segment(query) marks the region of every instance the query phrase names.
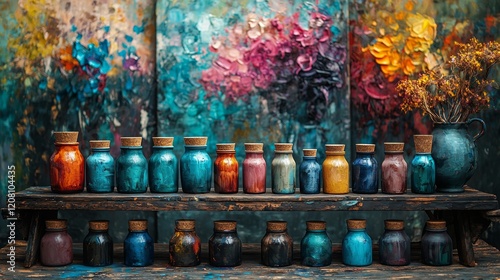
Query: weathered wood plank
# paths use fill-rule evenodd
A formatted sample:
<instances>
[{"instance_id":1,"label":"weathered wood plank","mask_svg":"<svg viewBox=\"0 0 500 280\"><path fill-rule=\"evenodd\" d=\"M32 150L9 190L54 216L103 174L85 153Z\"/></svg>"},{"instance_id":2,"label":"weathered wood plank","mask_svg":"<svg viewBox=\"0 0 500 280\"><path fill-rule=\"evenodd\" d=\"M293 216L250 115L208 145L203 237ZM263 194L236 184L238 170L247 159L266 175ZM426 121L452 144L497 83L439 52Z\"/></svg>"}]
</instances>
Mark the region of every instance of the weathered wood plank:
<instances>
[{"instance_id":1,"label":"weathered wood plank","mask_svg":"<svg viewBox=\"0 0 500 280\"><path fill-rule=\"evenodd\" d=\"M469 213L465 211L456 211L455 220L455 230L457 247L460 263L466 266L472 267L476 266L476 265L472 243L472 235L471 237L472 224L470 218L471 218Z\"/></svg>"},{"instance_id":2,"label":"weathered wood plank","mask_svg":"<svg viewBox=\"0 0 500 280\"><path fill-rule=\"evenodd\" d=\"M37 262L39 250L39 246L40 242L45 226L45 220L57 218L57 211L34 211L32 213L30 226L26 250L26 255L24 263L24 267L29 268Z\"/></svg>"}]
</instances>

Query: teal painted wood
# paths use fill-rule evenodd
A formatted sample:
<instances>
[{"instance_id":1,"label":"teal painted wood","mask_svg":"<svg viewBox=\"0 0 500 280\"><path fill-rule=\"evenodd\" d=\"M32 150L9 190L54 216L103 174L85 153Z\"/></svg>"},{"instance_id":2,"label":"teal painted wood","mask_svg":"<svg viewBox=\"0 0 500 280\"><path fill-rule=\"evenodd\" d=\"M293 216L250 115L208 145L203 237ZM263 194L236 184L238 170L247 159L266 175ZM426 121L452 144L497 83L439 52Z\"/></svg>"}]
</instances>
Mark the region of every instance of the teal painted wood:
<instances>
[{"instance_id":1,"label":"teal painted wood","mask_svg":"<svg viewBox=\"0 0 500 280\"><path fill-rule=\"evenodd\" d=\"M316 194L320 192L321 165L317 161L315 157L304 156L302 162L299 167L300 192L306 194Z\"/></svg>"},{"instance_id":2,"label":"teal painted wood","mask_svg":"<svg viewBox=\"0 0 500 280\"><path fill-rule=\"evenodd\" d=\"M124 264L127 266L140 267L149 266L153 264L154 260L154 241L146 230L142 231L133 231L129 232L129 233L124 241Z\"/></svg>"},{"instance_id":3,"label":"teal painted wood","mask_svg":"<svg viewBox=\"0 0 500 280\"><path fill-rule=\"evenodd\" d=\"M275 152L275 156L272 162L272 192L276 194L292 194L295 192L296 184L296 165L291 152Z\"/></svg>"},{"instance_id":4,"label":"teal painted wood","mask_svg":"<svg viewBox=\"0 0 500 280\"><path fill-rule=\"evenodd\" d=\"M180 162L180 166L182 189L184 193L207 193L211 191L212 175L212 161L206 150L206 146L189 146L185 145L185 152L182 156Z\"/></svg>"},{"instance_id":5,"label":"teal painted wood","mask_svg":"<svg viewBox=\"0 0 500 280\"><path fill-rule=\"evenodd\" d=\"M148 163L148 181L151 193L174 193L178 191L178 162L177 158L173 152L173 147L161 146L153 146L153 151Z\"/></svg>"},{"instance_id":6,"label":"teal painted wood","mask_svg":"<svg viewBox=\"0 0 500 280\"><path fill-rule=\"evenodd\" d=\"M358 152L355 159L352 164L352 191L355 193L363 193L372 194L378 192L379 176L379 167L377 161L374 156L374 153L362 153Z\"/></svg>"},{"instance_id":7,"label":"teal painted wood","mask_svg":"<svg viewBox=\"0 0 500 280\"><path fill-rule=\"evenodd\" d=\"M342 244L342 260L344 264L351 266L367 266L372 264L372 242L371 237L367 234L365 229L349 229L348 232L344 238Z\"/></svg>"},{"instance_id":8,"label":"teal painted wood","mask_svg":"<svg viewBox=\"0 0 500 280\"><path fill-rule=\"evenodd\" d=\"M115 159L111 156L109 148L91 148L92 154L87 157L86 162L86 188L88 192L96 193L100 193L113 192L115 185Z\"/></svg>"},{"instance_id":9,"label":"teal painted wood","mask_svg":"<svg viewBox=\"0 0 500 280\"><path fill-rule=\"evenodd\" d=\"M431 194L435 192L435 175L436 177L435 168L435 163L431 155L432 154L419 154L417 153L412 161L411 166L411 192L418 194Z\"/></svg>"},{"instance_id":10,"label":"teal painted wood","mask_svg":"<svg viewBox=\"0 0 500 280\"><path fill-rule=\"evenodd\" d=\"M148 183L148 163L142 152L142 147L137 147L121 146L121 155L117 158L116 169L116 179L117 191L121 193L143 193L147 191Z\"/></svg>"},{"instance_id":11,"label":"teal painted wood","mask_svg":"<svg viewBox=\"0 0 500 280\"><path fill-rule=\"evenodd\" d=\"M305 235L301 241L301 264L307 266L317 267L326 266L330 265L332 261L332 243L330 239L325 230L307 230Z\"/></svg>"}]
</instances>

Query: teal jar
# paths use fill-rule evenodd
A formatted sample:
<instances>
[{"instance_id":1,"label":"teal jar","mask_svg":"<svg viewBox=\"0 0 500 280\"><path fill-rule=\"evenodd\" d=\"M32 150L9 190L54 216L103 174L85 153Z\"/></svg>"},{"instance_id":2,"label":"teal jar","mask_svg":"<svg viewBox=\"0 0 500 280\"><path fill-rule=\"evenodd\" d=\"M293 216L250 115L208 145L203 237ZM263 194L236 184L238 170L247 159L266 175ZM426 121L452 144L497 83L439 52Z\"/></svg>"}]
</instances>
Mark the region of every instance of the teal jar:
<instances>
[{"instance_id":1,"label":"teal jar","mask_svg":"<svg viewBox=\"0 0 500 280\"><path fill-rule=\"evenodd\" d=\"M141 267L152 265L154 261L154 242L152 238L149 234L147 230L148 225L146 220L129 220L129 232L123 243L124 263L126 266Z\"/></svg>"},{"instance_id":2,"label":"teal jar","mask_svg":"<svg viewBox=\"0 0 500 280\"><path fill-rule=\"evenodd\" d=\"M143 193L147 191L148 183L148 163L143 154L141 145L142 139L141 137L122 137L121 140L122 145L121 148L121 153L117 160L116 169L116 179L117 191L121 193Z\"/></svg>"},{"instance_id":3,"label":"teal jar","mask_svg":"<svg viewBox=\"0 0 500 280\"><path fill-rule=\"evenodd\" d=\"M178 191L178 161L173 151L173 137L153 137L153 151L149 160L148 171L149 186L152 193L174 193Z\"/></svg>"},{"instance_id":4,"label":"teal jar","mask_svg":"<svg viewBox=\"0 0 500 280\"><path fill-rule=\"evenodd\" d=\"M435 169L435 163L431 155L432 147L433 135L414 135L415 149L416 153L412 161L411 166L411 189L413 193L422 194L431 194L435 192L435 178L436 174Z\"/></svg>"},{"instance_id":5,"label":"teal jar","mask_svg":"<svg viewBox=\"0 0 500 280\"><path fill-rule=\"evenodd\" d=\"M366 230L366 220L351 219L347 221L348 232L344 238L342 244L342 259L344 264L350 266L367 266L372 264L372 241L371 237L367 234Z\"/></svg>"},{"instance_id":6,"label":"teal jar","mask_svg":"<svg viewBox=\"0 0 500 280\"><path fill-rule=\"evenodd\" d=\"M272 162L272 192L276 194L292 194L295 192L296 184L296 164L293 158L292 152L293 144L289 143L275 143L275 156Z\"/></svg>"},{"instance_id":7,"label":"teal jar","mask_svg":"<svg viewBox=\"0 0 500 280\"><path fill-rule=\"evenodd\" d=\"M332 244L330 239L327 234L326 229L326 222L322 221L306 221L307 228L305 236L301 239L301 261L302 265L308 266L315 267L327 266L331 264L332 260Z\"/></svg>"},{"instance_id":8,"label":"teal jar","mask_svg":"<svg viewBox=\"0 0 500 280\"><path fill-rule=\"evenodd\" d=\"M207 193L211 191L212 175L212 162L210 157L206 150L207 137L185 137L185 151L180 160L181 183L183 192L188 193Z\"/></svg>"},{"instance_id":9,"label":"teal jar","mask_svg":"<svg viewBox=\"0 0 500 280\"><path fill-rule=\"evenodd\" d=\"M115 161L110 152L110 140L90 140L90 146L92 153L86 158L86 186L87 192L96 193L106 193L114 191L115 183Z\"/></svg>"}]
</instances>

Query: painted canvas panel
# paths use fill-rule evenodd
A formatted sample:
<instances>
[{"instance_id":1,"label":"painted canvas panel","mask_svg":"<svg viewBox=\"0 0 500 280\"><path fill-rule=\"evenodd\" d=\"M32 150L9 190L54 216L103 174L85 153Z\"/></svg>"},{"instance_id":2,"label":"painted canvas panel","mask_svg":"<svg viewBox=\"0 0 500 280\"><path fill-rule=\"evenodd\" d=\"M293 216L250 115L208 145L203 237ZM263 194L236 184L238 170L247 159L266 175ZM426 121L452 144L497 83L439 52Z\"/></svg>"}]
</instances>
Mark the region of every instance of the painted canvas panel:
<instances>
[{"instance_id":1,"label":"painted canvas panel","mask_svg":"<svg viewBox=\"0 0 500 280\"><path fill-rule=\"evenodd\" d=\"M318 148L322 157L324 143L348 143L350 133L349 102L346 71L347 51L347 2L338 0L328 1L227 1L223 0L201 1L182 1L160 0L157 4L157 57L159 134L176 136L177 153L183 152L182 136L209 135L209 150L214 156L215 142L238 142L237 157L242 160L244 142L264 142L268 162L270 166L271 146L274 142L294 142L296 160L302 155L301 148Z\"/></svg>"}]
</instances>

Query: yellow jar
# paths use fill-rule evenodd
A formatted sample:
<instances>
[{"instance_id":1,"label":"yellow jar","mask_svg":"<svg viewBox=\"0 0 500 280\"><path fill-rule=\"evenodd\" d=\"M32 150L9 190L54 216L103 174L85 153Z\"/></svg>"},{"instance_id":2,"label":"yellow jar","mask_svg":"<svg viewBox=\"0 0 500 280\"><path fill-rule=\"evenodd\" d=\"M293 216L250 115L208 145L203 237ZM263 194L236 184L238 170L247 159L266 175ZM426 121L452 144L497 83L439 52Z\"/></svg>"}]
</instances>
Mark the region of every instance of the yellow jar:
<instances>
[{"instance_id":1,"label":"yellow jar","mask_svg":"<svg viewBox=\"0 0 500 280\"><path fill-rule=\"evenodd\" d=\"M345 157L345 145L341 144L325 144L326 156L322 166L323 174L323 192L329 194L345 194L349 193L349 165Z\"/></svg>"}]
</instances>

